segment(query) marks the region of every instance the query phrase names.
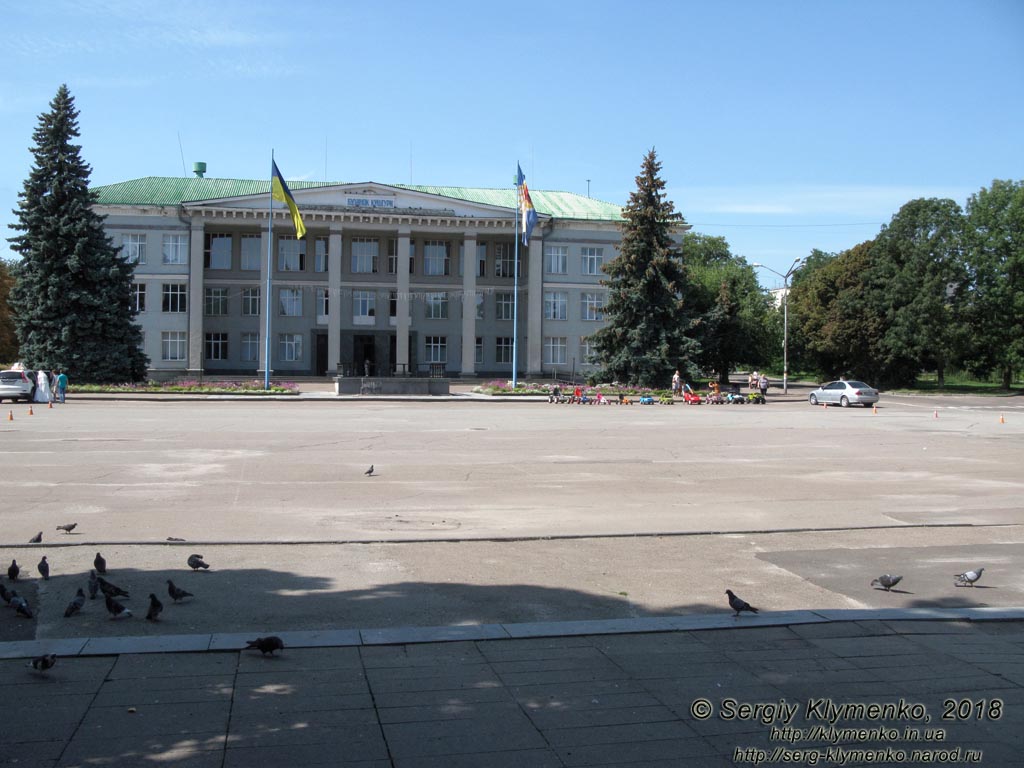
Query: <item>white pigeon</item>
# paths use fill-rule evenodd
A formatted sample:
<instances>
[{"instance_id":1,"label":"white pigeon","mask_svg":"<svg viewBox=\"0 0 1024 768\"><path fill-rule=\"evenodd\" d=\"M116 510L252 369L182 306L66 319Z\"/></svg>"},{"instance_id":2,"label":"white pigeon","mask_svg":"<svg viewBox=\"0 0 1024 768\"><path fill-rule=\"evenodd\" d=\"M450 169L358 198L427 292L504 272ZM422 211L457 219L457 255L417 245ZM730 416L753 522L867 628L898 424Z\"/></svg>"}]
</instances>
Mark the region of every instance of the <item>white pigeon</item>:
<instances>
[{"instance_id":1,"label":"white pigeon","mask_svg":"<svg viewBox=\"0 0 1024 768\"><path fill-rule=\"evenodd\" d=\"M976 582L981 578L984 568L982 567L974 570L970 570L955 576L956 580L955 586L969 586L973 587L975 582Z\"/></svg>"}]
</instances>

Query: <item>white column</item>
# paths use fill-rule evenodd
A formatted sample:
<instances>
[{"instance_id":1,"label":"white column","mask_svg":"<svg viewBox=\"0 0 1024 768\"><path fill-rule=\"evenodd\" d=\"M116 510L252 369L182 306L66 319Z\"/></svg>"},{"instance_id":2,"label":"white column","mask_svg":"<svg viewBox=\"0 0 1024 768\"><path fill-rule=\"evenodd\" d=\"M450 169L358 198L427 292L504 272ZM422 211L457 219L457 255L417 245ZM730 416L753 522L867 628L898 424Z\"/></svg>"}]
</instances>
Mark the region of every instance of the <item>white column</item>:
<instances>
[{"instance_id":1,"label":"white column","mask_svg":"<svg viewBox=\"0 0 1024 768\"><path fill-rule=\"evenodd\" d=\"M190 374L201 375L203 367L204 335L203 321L204 301L204 223L200 220L192 223L190 232L188 310L188 354L187 369Z\"/></svg>"},{"instance_id":2,"label":"white column","mask_svg":"<svg viewBox=\"0 0 1024 768\"><path fill-rule=\"evenodd\" d=\"M267 295L268 259L268 247L270 235L265 228L261 231L260 250L260 300L259 337L259 362L258 373L262 375L267 369L266 351L267 347L265 336L267 325L266 321L267 317L266 313L272 310L273 297ZM271 338L271 350L273 350L273 342Z\"/></svg>"},{"instance_id":3,"label":"white column","mask_svg":"<svg viewBox=\"0 0 1024 768\"><path fill-rule=\"evenodd\" d=\"M464 234L463 255L463 272L462 289L463 293L462 310L462 346L461 377L471 377L475 375L476 299L477 241L475 232L468 232Z\"/></svg>"},{"instance_id":4,"label":"white column","mask_svg":"<svg viewBox=\"0 0 1024 768\"><path fill-rule=\"evenodd\" d=\"M528 251L528 262L527 323L527 371L529 376L539 376L542 372L543 269L543 238L534 236L530 241Z\"/></svg>"},{"instance_id":5,"label":"white column","mask_svg":"<svg viewBox=\"0 0 1024 768\"><path fill-rule=\"evenodd\" d=\"M328 376L336 376L340 359L341 313L341 275L342 253L342 229L340 225L332 225L329 236L328 251Z\"/></svg>"},{"instance_id":6,"label":"white column","mask_svg":"<svg viewBox=\"0 0 1024 768\"><path fill-rule=\"evenodd\" d=\"M409 253L411 238L411 232L407 229L400 229L398 233L397 248L397 283L396 356L395 365L399 372L406 370L409 374L416 373L410 369L409 338L410 323L409 319L410 299Z\"/></svg>"}]
</instances>

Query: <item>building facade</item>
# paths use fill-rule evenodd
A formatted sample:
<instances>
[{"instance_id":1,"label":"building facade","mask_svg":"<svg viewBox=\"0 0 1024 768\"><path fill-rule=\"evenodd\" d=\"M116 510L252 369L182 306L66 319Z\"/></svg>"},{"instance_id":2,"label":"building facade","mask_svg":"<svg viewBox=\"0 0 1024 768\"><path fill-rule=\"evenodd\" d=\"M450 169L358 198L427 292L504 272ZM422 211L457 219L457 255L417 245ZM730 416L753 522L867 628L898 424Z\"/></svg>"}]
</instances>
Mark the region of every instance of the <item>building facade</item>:
<instances>
[{"instance_id":1,"label":"building facade","mask_svg":"<svg viewBox=\"0 0 1024 768\"><path fill-rule=\"evenodd\" d=\"M573 193L530 191L539 219L528 246L518 245L518 291L514 277L517 252L515 190L304 182L289 183L308 232L298 240L287 207L270 203L269 182L205 178L149 177L96 188L107 232L136 270L132 296L153 379L208 374L263 376L266 364L266 311L270 311L270 370L275 377L330 375L436 375L509 378L516 358L519 375L552 376L590 370L587 338L603 324L602 264L618 255L622 208Z\"/></svg>"}]
</instances>

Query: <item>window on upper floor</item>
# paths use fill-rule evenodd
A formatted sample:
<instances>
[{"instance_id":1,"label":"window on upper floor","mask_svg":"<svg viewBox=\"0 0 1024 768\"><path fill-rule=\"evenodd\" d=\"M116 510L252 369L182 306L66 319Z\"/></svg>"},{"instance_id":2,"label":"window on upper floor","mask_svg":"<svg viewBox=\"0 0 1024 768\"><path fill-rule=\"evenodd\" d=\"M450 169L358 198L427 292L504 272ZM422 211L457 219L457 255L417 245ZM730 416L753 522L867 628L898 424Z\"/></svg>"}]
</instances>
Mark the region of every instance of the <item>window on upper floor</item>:
<instances>
[{"instance_id":1,"label":"window on upper floor","mask_svg":"<svg viewBox=\"0 0 1024 768\"><path fill-rule=\"evenodd\" d=\"M146 284L142 283L134 283L131 288L130 297L130 306L133 312L138 313L142 313L146 311Z\"/></svg>"},{"instance_id":2,"label":"window on upper floor","mask_svg":"<svg viewBox=\"0 0 1024 768\"><path fill-rule=\"evenodd\" d=\"M292 236L280 236L278 244L278 271L287 272L299 272L304 271L305 249L305 241Z\"/></svg>"},{"instance_id":3,"label":"window on upper floor","mask_svg":"<svg viewBox=\"0 0 1024 768\"><path fill-rule=\"evenodd\" d=\"M122 253L124 257L129 264L141 265L146 263L146 233L129 233L122 236Z\"/></svg>"},{"instance_id":4,"label":"window on upper floor","mask_svg":"<svg viewBox=\"0 0 1024 768\"><path fill-rule=\"evenodd\" d=\"M262 260L261 237L258 235L242 235L240 245L240 269L246 271L260 271L263 259Z\"/></svg>"},{"instance_id":5,"label":"window on upper floor","mask_svg":"<svg viewBox=\"0 0 1024 768\"><path fill-rule=\"evenodd\" d=\"M260 313L260 299L261 293L259 287L249 287L241 289L241 299L242 307L241 314L244 316L258 316Z\"/></svg>"},{"instance_id":6,"label":"window on upper floor","mask_svg":"<svg viewBox=\"0 0 1024 768\"><path fill-rule=\"evenodd\" d=\"M315 257L314 271L320 273L326 273L328 270L328 256L329 238L325 237L318 237L314 239Z\"/></svg>"},{"instance_id":7,"label":"window on upper floor","mask_svg":"<svg viewBox=\"0 0 1024 768\"><path fill-rule=\"evenodd\" d=\"M567 320L567 293L559 291L545 291L544 295L543 310L545 320Z\"/></svg>"},{"instance_id":8,"label":"window on upper floor","mask_svg":"<svg viewBox=\"0 0 1024 768\"><path fill-rule=\"evenodd\" d=\"M424 242L424 275L433 276L444 276L450 274L450 244L446 241L433 241L429 240Z\"/></svg>"},{"instance_id":9,"label":"window on upper floor","mask_svg":"<svg viewBox=\"0 0 1024 768\"><path fill-rule=\"evenodd\" d=\"M228 234L205 233L204 241L204 268L214 270L231 270L231 262L232 236Z\"/></svg>"},{"instance_id":10,"label":"window on upper floor","mask_svg":"<svg viewBox=\"0 0 1024 768\"><path fill-rule=\"evenodd\" d=\"M426 314L426 319L446 319L449 317L448 310L448 296L447 292L429 292L425 294Z\"/></svg>"},{"instance_id":11,"label":"window on upper floor","mask_svg":"<svg viewBox=\"0 0 1024 768\"><path fill-rule=\"evenodd\" d=\"M162 263L169 265L184 265L188 263L188 236L184 234L164 234L162 245Z\"/></svg>"},{"instance_id":12,"label":"window on upper floor","mask_svg":"<svg viewBox=\"0 0 1024 768\"><path fill-rule=\"evenodd\" d=\"M510 321L514 319L514 294L510 292L497 292L495 296L496 316L496 320L503 320Z\"/></svg>"},{"instance_id":13,"label":"window on upper floor","mask_svg":"<svg viewBox=\"0 0 1024 768\"><path fill-rule=\"evenodd\" d=\"M302 316L302 288L281 288L279 291L280 315L283 316L298 317Z\"/></svg>"},{"instance_id":14,"label":"window on upper floor","mask_svg":"<svg viewBox=\"0 0 1024 768\"><path fill-rule=\"evenodd\" d=\"M207 316L226 316L228 313L228 288L224 287L206 287L204 290L204 314Z\"/></svg>"},{"instance_id":15,"label":"window on upper floor","mask_svg":"<svg viewBox=\"0 0 1024 768\"><path fill-rule=\"evenodd\" d=\"M602 274L603 254L603 249L596 247L583 247L581 250L581 274L586 275L598 275Z\"/></svg>"},{"instance_id":16,"label":"window on upper floor","mask_svg":"<svg viewBox=\"0 0 1024 768\"><path fill-rule=\"evenodd\" d=\"M604 294L597 292L583 292L581 295L581 319L589 321L599 321L603 320Z\"/></svg>"},{"instance_id":17,"label":"window on upper floor","mask_svg":"<svg viewBox=\"0 0 1024 768\"><path fill-rule=\"evenodd\" d=\"M351 272L355 274L369 274L378 272L379 242L378 238L362 237L353 237L351 243Z\"/></svg>"},{"instance_id":18,"label":"window on upper floor","mask_svg":"<svg viewBox=\"0 0 1024 768\"><path fill-rule=\"evenodd\" d=\"M183 313L187 311L187 285L178 283L170 284L166 283L162 285L162 311L166 313Z\"/></svg>"},{"instance_id":19,"label":"window on upper floor","mask_svg":"<svg viewBox=\"0 0 1024 768\"><path fill-rule=\"evenodd\" d=\"M544 255L545 263L545 273L550 274L567 274L567 256L568 250L567 246L546 246Z\"/></svg>"}]
</instances>

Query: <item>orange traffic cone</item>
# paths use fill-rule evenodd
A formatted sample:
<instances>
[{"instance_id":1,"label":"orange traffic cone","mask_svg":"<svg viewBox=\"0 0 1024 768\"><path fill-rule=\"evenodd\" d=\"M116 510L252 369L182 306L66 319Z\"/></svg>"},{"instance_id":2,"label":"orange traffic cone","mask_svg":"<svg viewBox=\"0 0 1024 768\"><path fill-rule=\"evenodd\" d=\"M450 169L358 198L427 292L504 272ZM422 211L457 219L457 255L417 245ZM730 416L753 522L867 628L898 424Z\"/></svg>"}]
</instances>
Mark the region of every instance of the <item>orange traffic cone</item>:
<instances>
[{"instance_id":1,"label":"orange traffic cone","mask_svg":"<svg viewBox=\"0 0 1024 768\"><path fill-rule=\"evenodd\" d=\"M30 416L34 415L32 406L30 405L29 404L28 415Z\"/></svg>"},{"instance_id":2,"label":"orange traffic cone","mask_svg":"<svg viewBox=\"0 0 1024 768\"><path fill-rule=\"evenodd\" d=\"M872 409L872 413L875 414L877 414L877 406L873 405Z\"/></svg>"},{"instance_id":3,"label":"orange traffic cone","mask_svg":"<svg viewBox=\"0 0 1024 768\"><path fill-rule=\"evenodd\" d=\"M10 410L8 416L7 420L9 421L13 421L14 419L13 414L13 410Z\"/></svg>"},{"instance_id":4,"label":"orange traffic cone","mask_svg":"<svg viewBox=\"0 0 1024 768\"><path fill-rule=\"evenodd\" d=\"M1001 424L1005 424L1005 419L1004 414L1001 413L1000 416L999 423Z\"/></svg>"},{"instance_id":5,"label":"orange traffic cone","mask_svg":"<svg viewBox=\"0 0 1024 768\"><path fill-rule=\"evenodd\" d=\"M936 408L933 413L933 417L934 419L938 419L938 412Z\"/></svg>"},{"instance_id":6,"label":"orange traffic cone","mask_svg":"<svg viewBox=\"0 0 1024 768\"><path fill-rule=\"evenodd\" d=\"M53 408L53 403L52 401L48 401L48 408L51 409Z\"/></svg>"}]
</instances>

